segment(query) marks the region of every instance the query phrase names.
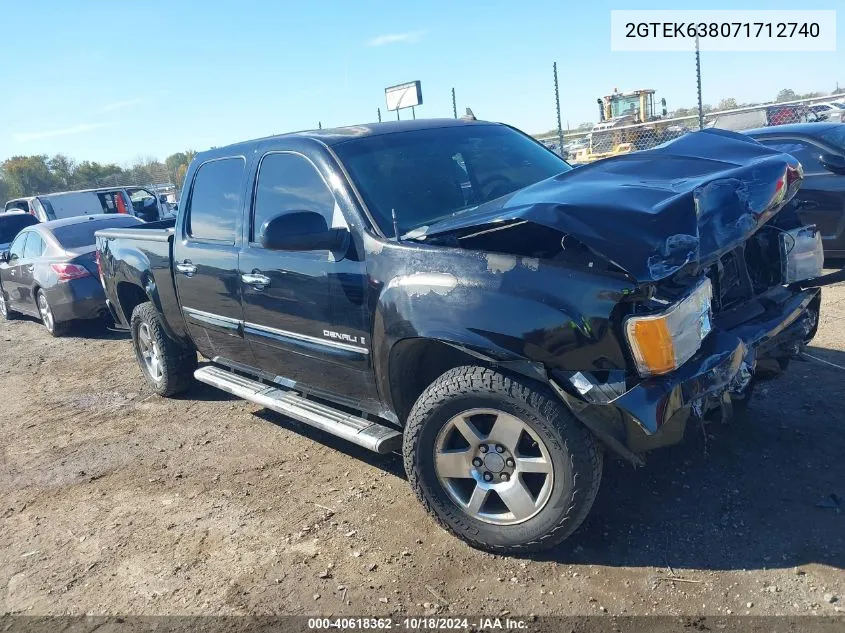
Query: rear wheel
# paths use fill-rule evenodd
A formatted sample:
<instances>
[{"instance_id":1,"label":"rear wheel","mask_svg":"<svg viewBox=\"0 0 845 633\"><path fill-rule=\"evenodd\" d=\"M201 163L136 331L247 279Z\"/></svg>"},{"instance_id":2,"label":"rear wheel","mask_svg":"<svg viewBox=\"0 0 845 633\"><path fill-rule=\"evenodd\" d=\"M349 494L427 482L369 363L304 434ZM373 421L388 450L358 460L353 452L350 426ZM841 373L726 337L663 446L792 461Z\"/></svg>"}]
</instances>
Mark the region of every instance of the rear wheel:
<instances>
[{"instance_id":1,"label":"rear wheel","mask_svg":"<svg viewBox=\"0 0 845 633\"><path fill-rule=\"evenodd\" d=\"M56 320L51 307L43 290L38 289L36 296L36 301L40 317L45 328L52 336L57 337L64 335L68 329L68 323L64 322L60 322Z\"/></svg>"},{"instance_id":2,"label":"rear wheel","mask_svg":"<svg viewBox=\"0 0 845 633\"><path fill-rule=\"evenodd\" d=\"M446 372L424 391L409 414L403 444L406 472L418 498L441 525L475 547L498 552L524 553L553 547L572 534L585 518L597 494L602 468L602 450L591 434L544 386L481 367L467 366Z\"/></svg>"},{"instance_id":3,"label":"rear wheel","mask_svg":"<svg viewBox=\"0 0 845 633\"><path fill-rule=\"evenodd\" d=\"M197 358L196 353L181 346L167 335L162 322L162 318L151 302L145 302L135 307L131 319L131 329L135 353L144 377L156 393L163 396L170 396L186 390L193 381L193 374L197 366Z\"/></svg>"}]
</instances>

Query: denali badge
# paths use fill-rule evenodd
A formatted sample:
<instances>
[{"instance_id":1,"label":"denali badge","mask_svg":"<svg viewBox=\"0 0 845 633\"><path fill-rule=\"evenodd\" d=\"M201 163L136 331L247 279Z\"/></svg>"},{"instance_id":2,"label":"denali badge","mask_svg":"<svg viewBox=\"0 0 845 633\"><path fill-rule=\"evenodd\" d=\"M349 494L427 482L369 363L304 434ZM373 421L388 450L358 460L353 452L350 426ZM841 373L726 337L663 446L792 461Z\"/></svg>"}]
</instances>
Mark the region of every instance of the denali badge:
<instances>
[{"instance_id":1,"label":"denali badge","mask_svg":"<svg viewBox=\"0 0 845 633\"><path fill-rule=\"evenodd\" d=\"M323 336L334 339L351 343L365 345L365 338L361 337L353 336L348 334L331 331L327 330L323 330Z\"/></svg>"}]
</instances>

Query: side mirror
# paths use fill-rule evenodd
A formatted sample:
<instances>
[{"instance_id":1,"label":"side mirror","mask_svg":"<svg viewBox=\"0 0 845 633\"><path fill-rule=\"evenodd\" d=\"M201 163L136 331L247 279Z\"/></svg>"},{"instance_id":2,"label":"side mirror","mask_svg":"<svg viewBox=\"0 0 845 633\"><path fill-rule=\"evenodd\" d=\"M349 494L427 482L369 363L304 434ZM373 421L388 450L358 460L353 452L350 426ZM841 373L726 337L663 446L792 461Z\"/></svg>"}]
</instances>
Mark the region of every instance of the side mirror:
<instances>
[{"instance_id":1,"label":"side mirror","mask_svg":"<svg viewBox=\"0 0 845 633\"><path fill-rule=\"evenodd\" d=\"M168 202L167 197L167 195L163 194L162 193L159 197L159 202L162 203L166 203Z\"/></svg>"},{"instance_id":2,"label":"side mirror","mask_svg":"<svg viewBox=\"0 0 845 633\"><path fill-rule=\"evenodd\" d=\"M845 175L845 157L837 154L825 153L819 156L819 160L823 167L834 174Z\"/></svg>"},{"instance_id":3,"label":"side mirror","mask_svg":"<svg viewBox=\"0 0 845 633\"><path fill-rule=\"evenodd\" d=\"M8 263L10 260L10 252L7 250L3 250L5 251L0 252L0 262L4 263Z\"/></svg>"},{"instance_id":4,"label":"side mirror","mask_svg":"<svg viewBox=\"0 0 845 633\"><path fill-rule=\"evenodd\" d=\"M330 229L323 215L310 211L298 211L279 215L265 222L261 229L261 245L268 250L304 251L324 250L335 251L341 250L345 244L349 234L347 229Z\"/></svg>"}]
</instances>

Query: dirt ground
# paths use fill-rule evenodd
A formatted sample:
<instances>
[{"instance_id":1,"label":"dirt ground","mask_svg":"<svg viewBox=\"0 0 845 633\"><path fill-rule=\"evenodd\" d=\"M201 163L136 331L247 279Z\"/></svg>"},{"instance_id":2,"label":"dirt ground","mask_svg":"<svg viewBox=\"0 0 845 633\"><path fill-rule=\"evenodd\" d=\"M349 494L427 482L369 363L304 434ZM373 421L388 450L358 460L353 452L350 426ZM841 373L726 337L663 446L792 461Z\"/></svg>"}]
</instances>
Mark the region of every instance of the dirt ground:
<instances>
[{"instance_id":1,"label":"dirt ground","mask_svg":"<svg viewBox=\"0 0 845 633\"><path fill-rule=\"evenodd\" d=\"M845 604L845 331L845 285L825 290L821 329L803 362L794 361L785 376L760 386L748 416L729 425L711 425L680 446L652 453L641 470L608 459L599 496L588 521L560 548L535 558L508 558L475 551L439 529L416 502L406 482L400 456L379 457L201 384L178 399L163 400L144 387L127 337L90 327L67 339L53 340L34 319L0 325L0 517L0 614L391 614L575 615L603 614L838 614Z\"/></svg>"}]
</instances>

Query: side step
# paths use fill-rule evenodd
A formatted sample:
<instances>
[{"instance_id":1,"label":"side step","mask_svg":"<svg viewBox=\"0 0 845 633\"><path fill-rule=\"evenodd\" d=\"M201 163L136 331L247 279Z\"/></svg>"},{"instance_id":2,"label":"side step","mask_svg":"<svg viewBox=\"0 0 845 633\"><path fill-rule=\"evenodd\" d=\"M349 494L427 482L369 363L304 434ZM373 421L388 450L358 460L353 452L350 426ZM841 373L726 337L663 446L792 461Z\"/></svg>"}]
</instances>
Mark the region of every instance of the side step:
<instances>
[{"instance_id":1,"label":"side step","mask_svg":"<svg viewBox=\"0 0 845 633\"><path fill-rule=\"evenodd\" d=\"M204 366L195 371L194 377L199 381L221 389L238 397L255 403L363 447L381 454L386 454L401 448L403 434L391 428L307 399L293 391L266 385L215 366Z\"/></svg>"}]
</instances>

